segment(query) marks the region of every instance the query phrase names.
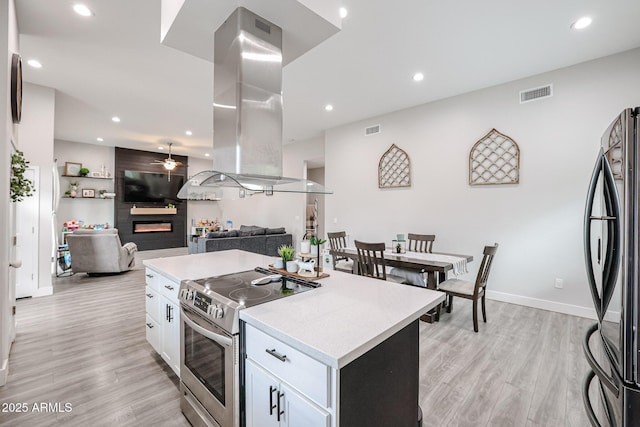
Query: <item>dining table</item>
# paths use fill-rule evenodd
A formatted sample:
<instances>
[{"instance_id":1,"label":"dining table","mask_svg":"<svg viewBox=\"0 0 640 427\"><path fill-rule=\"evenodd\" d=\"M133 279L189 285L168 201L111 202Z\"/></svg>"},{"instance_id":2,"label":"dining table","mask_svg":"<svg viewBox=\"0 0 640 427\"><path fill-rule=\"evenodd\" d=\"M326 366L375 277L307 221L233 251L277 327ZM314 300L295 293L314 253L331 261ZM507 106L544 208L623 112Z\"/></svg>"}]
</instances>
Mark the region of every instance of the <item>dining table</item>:
<instances>
[{"instance_id":1,"label":"dining table","mask_svg":"<svg viewBox=\"0 0 640 427\"><path fill-rule=\"evenodd\" d=\"M436 252L430 253L407 251L403 253L396 253L389 248L384 253L385 266L402 269L417 273L424 273L426 276L426 288L437 290L438 284L445 280L449 272L455 272L459 274L465 273L467 271L458 271L460 266L459 261L465 260L463 270L466 270L466 264L473 261L473 255L452 254ZM335 256L348 258L354 261L354 274L358 274L358 253L356 248L348 247L328 250L330 254ZM439 320L439 308L433 310L421 317L421 319L430 323L435 320Z\"/></svg>"}]
</instances>

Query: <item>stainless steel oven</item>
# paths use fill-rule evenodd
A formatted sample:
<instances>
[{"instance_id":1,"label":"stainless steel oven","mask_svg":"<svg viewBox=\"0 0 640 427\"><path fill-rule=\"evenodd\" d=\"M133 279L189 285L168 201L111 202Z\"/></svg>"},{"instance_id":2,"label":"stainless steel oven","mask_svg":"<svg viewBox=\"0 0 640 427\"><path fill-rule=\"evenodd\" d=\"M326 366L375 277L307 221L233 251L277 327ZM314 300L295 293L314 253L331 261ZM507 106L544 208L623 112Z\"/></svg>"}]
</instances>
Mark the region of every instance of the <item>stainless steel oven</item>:
<instances>
[{"instance_id":1,"label":"stainless steel oven","mask_svg":"<svg viewBox=\"0 0 640 427\"><path fill-rule=\"evenodd\" d=\"M315 288L319 284L292 277L284 277L259 267L254 270L196 280L182 280L179 295L181 309L181 409L193 426L205 426L238 427L241 419L240 395L239 326L239 313L242 309Z\"/></svg>"},{"instance_id":2,"label":"stainless steel oven","mask_svg":"<svg viewBox=\"0 0 640 427\"><path fill-rule=\"evenodd\" d=\"M181 391L183 395L181 408L193 426L232 426L240 424L237 419L238 398L238 335L231 335L207 320L192 309L181 305L181 349L182 353L181 372Z\"/></svg>"}]
</instances>

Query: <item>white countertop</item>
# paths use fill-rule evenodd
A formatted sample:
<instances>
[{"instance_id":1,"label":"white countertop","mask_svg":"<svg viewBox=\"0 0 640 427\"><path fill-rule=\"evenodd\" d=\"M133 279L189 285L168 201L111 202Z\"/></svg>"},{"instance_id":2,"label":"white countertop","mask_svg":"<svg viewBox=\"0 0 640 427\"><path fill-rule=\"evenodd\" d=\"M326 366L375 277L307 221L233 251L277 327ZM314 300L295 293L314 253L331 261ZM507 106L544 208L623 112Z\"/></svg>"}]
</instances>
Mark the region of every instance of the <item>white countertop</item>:
<instances>
[{"instance_id":1,"label":"white countertop","mask_svg":"<svg viewBox=\"0 0 640 427\"><path fill-rule=\"evenodd\" d=\"M276 257L266 256L240 250L229 250L223 251L150 259L142 261L144 265L161 273L173 280L179 282L186 279L190 279L194 280L238 272L251 270L258 266L266 267L273 262Z\"/></svg>"},{"instance_id":2,"label":"white countertop","mask_svg":"<svg viewBox=\"0 0 640 427\"><path fill-rule=\"evenodd\" d=\"M240 319L329 366L340 369L400 330L444 300L444 293L424 288L398 284L330 270L330 277L320 280L322 287L245 309L240 312ZM185 279L196 279L249 270L257 266L267 267L275 258L237 250L231 250L145 260L143 264L178 282Z\"/></svg>"},{"instance_id":3,"label":"white countertop","mask_svg":"<svg viewBox=\"0 0 640 427\"><path fill-rule=\"evenodd\" d=\"M331 270L329 278L320 280L322 286L316 289L245 309L240 312L240 319L329 366L340 369L400 330L444 300L444 293L423 288L383 281Z\"/></svg>"}]
</instances>

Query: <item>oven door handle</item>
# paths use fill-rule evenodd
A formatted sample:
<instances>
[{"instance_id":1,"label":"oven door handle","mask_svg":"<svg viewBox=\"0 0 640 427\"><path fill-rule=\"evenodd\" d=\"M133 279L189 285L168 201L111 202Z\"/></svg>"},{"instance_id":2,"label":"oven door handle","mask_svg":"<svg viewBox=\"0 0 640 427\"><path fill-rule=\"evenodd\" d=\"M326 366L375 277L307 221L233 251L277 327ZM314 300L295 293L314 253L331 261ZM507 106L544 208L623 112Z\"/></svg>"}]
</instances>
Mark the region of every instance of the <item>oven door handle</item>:
<instances>
[{"instance_id":1,"label":"oven door handle","mask_svg":"<svg viewBox=\"0 0 640 427\"><path fill-rule=\"evenodd\" d=\"M184 322L197 332L206 337L222 345L227 347L231 347L233 343L231 338L226 337L215 333L208 330L199 325L189 318L188 313L181 309L182 319Z\"/></svg>"}]
</instances>

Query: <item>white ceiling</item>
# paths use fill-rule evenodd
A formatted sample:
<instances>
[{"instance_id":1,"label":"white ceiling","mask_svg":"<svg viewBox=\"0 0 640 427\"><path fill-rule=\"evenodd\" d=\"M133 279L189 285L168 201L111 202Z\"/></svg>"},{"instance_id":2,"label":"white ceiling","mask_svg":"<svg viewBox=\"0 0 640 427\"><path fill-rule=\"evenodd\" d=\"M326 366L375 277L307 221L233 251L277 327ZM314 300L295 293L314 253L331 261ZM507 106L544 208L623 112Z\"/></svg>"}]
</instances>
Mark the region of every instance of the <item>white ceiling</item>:
<instances>
[{"instance_id":1,"label":"white ceiling","mask_svg":"<svg viewBox=\"0 0 640 427\"><path fill-rule=\"evenodd\" d=\"M481 0L344 0L343 4L349 11L340 32L285 67L283 74L284 113L284 141L288 142L318 136L325 129L605 56L640 46L640 1L634 0ZM204 152L211 152L213 144L212 113L213 67L211 63L160 44L160 0L81 0L94 11L94 16L85 19L72 12L73 0L16 0L25 81L56 89L55 139L156 151L158 146L173 140L173 153L204 158ZM570 24L583 15L593 17L593 25L582 31L570 30ZM37 58L44 65L40 70L26 66L26 60ZM425 81L413 82L412 75L418 71L425 73ZM331 113L323 109L327 102L335 107ZM114 114L122 118L118 125L110 120ZM193 130L193 136L185 136L186 129Z\"/></svg>"}]
</instances>

